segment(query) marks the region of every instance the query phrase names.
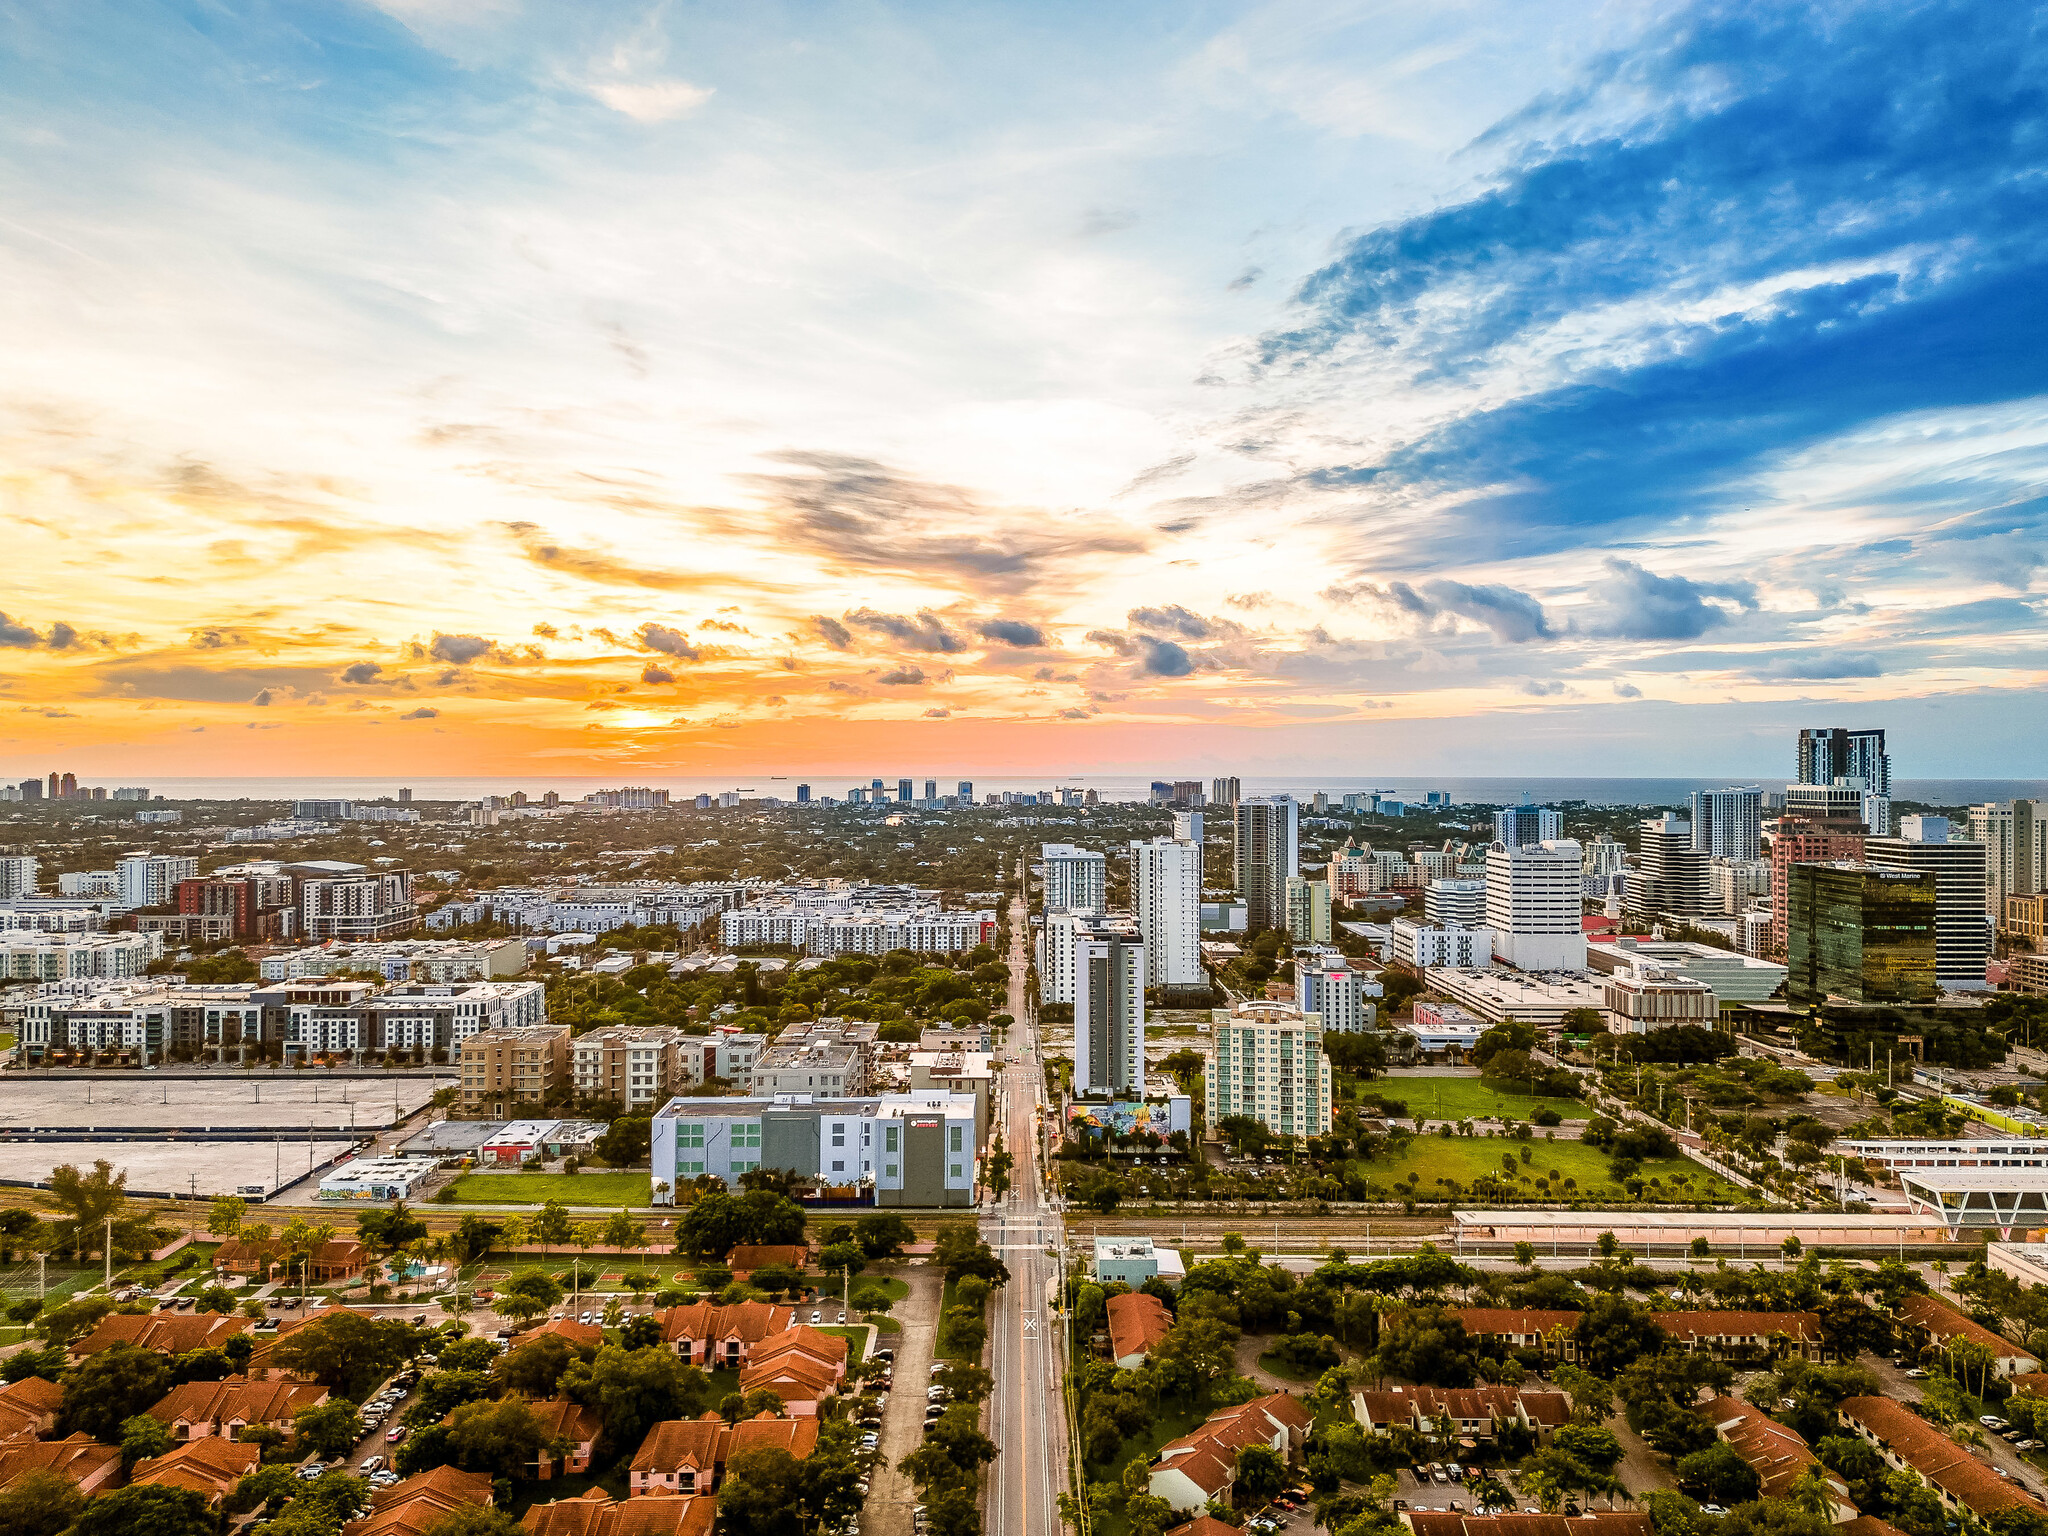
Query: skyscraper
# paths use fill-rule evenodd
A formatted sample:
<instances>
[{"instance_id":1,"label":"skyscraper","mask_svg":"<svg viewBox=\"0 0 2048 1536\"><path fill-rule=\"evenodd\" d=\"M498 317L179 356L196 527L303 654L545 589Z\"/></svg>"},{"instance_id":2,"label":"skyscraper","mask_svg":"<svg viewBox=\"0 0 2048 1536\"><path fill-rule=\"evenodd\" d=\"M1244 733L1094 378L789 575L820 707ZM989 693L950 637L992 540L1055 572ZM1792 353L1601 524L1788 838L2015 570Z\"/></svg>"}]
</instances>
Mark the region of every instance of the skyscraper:
<instances>
[{"instance_id":1,"label":"skyscraper","mask_svg":"<svg viewBox=\"0 0 2048 1536\"><path fill-rule=\"evenodd\" d=\"M1046 844L1041 847L1043 890L1043 910L1047 913L1062 911L1098 913L1104 910L1106 887L1106 861L1103 852L1059 844Z\"/></svg>"},{"instance_id":2,"label":"skyscraper","mask_svg":"<svg viewBox=\"0 0 2048 1536\"><path fill-rule=\"evenodd\" d=\"M974 786L972 781L958 781L956 792L958 797L962 803L972 803L974 796Z\"/></svg>"},{"instance_id":3,"label":"skyscraper","mask_svg":"<svg viewBox=\"0 0 2048 1536\"><path fill-rule=\"evenodd\" d=\"M1298 805L1288 796L1261 796L1235 801L1235 883L1247 909L1247 932L1287 926L1286 881L1298 873Z\"/></svg>"},{"instance_id":4,"label":"skyscraper","mask_svg":"<svg viewBox=\"0 0 2048 1536\"><path fill-rule=\"evenodd\" d=\"M1842 861L1861 862L1865 840L1855 821L1846 828L1826 821L1793 818L1790 814L1781 819L1771 845L1771 922L1768 958L1782 958L1788 954L1788 931L1791 870L1800 864L1821 861Z\"/></svg>"},{"instance_id":5,"label":"skyscraper","mask_svg":"<svg viewBox=\"0 0 2048 1536\"><path fill-rule=\"evenodd\" d=\"M1937 996L1938 882L1934 871L1874 867L1863 863L1799 863L1790 869L1786 999L1796 1005L1840 997L1854 1004L1932 1002Z\"/></svg>"},{"instance_id":6,"label":"skyscraper","mask_svg":"<svg viewBox=\"0 0 2048 1536\"><path fill-rule=\"evenodd\" d=\"M1528 845L1491 844L1486 856L1486 925L1494 931L1496 953L1510 965L1525 971L1583 970L1587 953L1582 925L1582 848L1573 840L1552 840Z\"/></svg>"},{"instance_id":7,"label":"skyscraper","mask_svg":"<svg viewBox=\"0 0 2048 1536\"><path fill-rule=\"evenodd\" d=\"M1908 818L1920 822L1921 837L1869 837L1865 843L1865 862L1876 868L1932 872L1936 879L1936 978L1944 988L1971 991L1987 989L1987 965L1991 957L1991 932L1986 897L1986 846L1979 842L1947 839L1945 823L1930 828L1925 824L1940 818Z\"/></svg>"},{"instance_id":8,"label":"skyscraper","mask_svg":"<svg viewBox=\"0 0 2048 1536\"><path fill-rule=\"evenodd\" d=\"M1852 731L1841 728L1801 729L1797 742L1798 783L1828 785L1840 779L1860 779L1872 794L1891 796L1891 768L1883 729Z\"/></svg>"},{"instance_id":9,"label":"skyscraper","mask_svg":"<svg viewBox=\"0 0 2048 1536\"><path fill-rule=\"evenodd\" d=\"M1710 855L1697 847L1692 823L1669 816L1639 823L1638 867L1629 873L1624 885L1625 910L1645 921L1666 913L1678 916L1698 915L1707 911L1709 886L1708 868Z\"/></svg>"},{"instance_id":10,"label":"skyscraper","mask_svg":"<svg viewBox=\"0 0 2048 1536\"><path fill-rule=\"evenodd\" d=\"M796 803L801 806L810 804L812 796L812 786L806 783L797 785L795 793Z\"/></svg>"},{"instance_id":11,"label":"skyscraper","mask_svg":"<svg viewBox=\"0 0 2048 1536\"><path fill-rule=\"evenodd\" d=\"M1286 880L1287 928L1293 944L1327 943L1332 938L1332 915L1329 883L1325 880L1314 880L1295 874Z\"/></svg>"},{"instance_id":12,"label":"skyscraper","mask_svg":"<svg viewBox=\"0 0 2048 1536\"><path fill-rule=\"evenodd\" d=\"M1993 912L2002 914L2006 897L2039 894L2048 884L2048 801L2017 800L1984 804L1970 807L1971 838L1985 846L1987 899Z\"/></svg>"},{"instance_id":13,"label":"skyscraper","mask_svg":"<svg viewBox=\"0 0 2048 1536\"><path fill-rule=\"evenodd\" d=\"M1559 839L1562 835L1561 814L1553 809L1520 805L1493 812L1493 841L1515 847Z\"/></svg>"},{"instance_id":14,"label":"skyscraper","mask_svg":"<svg viewBox=\"0 0 2048 1536\"><path fill-rule=\"evenodd\" d=\"M908 777L898 779L897 792L897 799L899 803L910 803L914 797L914 781Z\"/></svg>"},{"instance_id":15,"label":"skyscraper","mask_svg":"<svg viewBox=\"0 0 2048 1536\"><path fill-rule=\"evenodd\" d=\"M1148 986L1199 986L1205 979L1198 950L1201 888L1201 851L1198 844L1176 839L1157 838L1147 841L1133 840L1130 844L1132 906L1145 949Z\"/></svg>"},{"instance_id":16,"label":"skyscraper","mask_svg":"<svg viewBox=\"0 0 2048 1536\"><path fill-rule=\"evenodd\" d=\"M1690 800L1693 847L1709 855L1746 861L1757 860L1761 853L1762 790L1754 786L1745 788L1732 787L1718 791L1693 791Z\"/></svg>"},{"instance_id":17,"label":"skyscraper","mask_svg":"<svg viewBox=\"0 0 2048 1536\"><path fill-rule=\"evenodd\" d=\"M933 778L926 778L924 788L924 799L929 802L935 802L938 798L938 781Z\"/></svg>"},{"instance_id":18,"label":"skyscraper","mask_svg":"<svg viewBox=\"0 0 2048 1536\"><path fill-rule=\"evenodd\" d=\"M1220 805L1235 805L1241 795L1241 780L1236 777L1220 777L1213 779L1209 797L1210 802Z\"/></svg>"},{"instance_id":19,"label":"skyscraper","mask_svg":"<svg viewBox=\"0 0 2048 1536\"><path fill-rule=\"evenodd\" d=\"M1077 1095L1136 1096L1144 1091L1145 990L1147 963L1144 944L1127 933L1100 932L1079 939L1076 945L1077 988L1074 1003L1074 1088Z\"/></svg>"}]
</instances>

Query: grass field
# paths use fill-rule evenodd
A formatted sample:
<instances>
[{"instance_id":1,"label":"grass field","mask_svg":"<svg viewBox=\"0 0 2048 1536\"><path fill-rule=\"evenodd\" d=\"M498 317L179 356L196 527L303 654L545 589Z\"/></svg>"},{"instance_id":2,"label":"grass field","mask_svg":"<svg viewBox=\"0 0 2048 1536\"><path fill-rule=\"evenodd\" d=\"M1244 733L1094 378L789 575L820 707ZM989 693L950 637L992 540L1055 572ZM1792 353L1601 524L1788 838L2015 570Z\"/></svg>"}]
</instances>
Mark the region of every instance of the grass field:
<instances>
[{"instance_id":1,"label":"grass field","mask_svg":"<svg viewBox=\"0 0 2048 1536\"><path fill-rule=\"evenodd\" d=\"M1124 1441L1115 1458L1107 1464L1087 1463L1087 1476L1090 1483L1120 1481L1124 1467L1134 1461L1143 1465L1167 1443L1190 1433L1204 1422L1207 1415L1185 1406L1173 1399L1163 1399L1158 1406L1155 1418L1145 1431ZM1092 1536L1126 1536L1130 1527L1121 1510L1101 1509L1093 1512L1089 1523Z\"/></svg>"},{"instance_id":2,"label":"grass field","mask_svg":"<svg viewBox=\"0 0 2048 1536\"><path fill-rule=\"evenodd\" d=\"M635 1173L577 1174L571 1175L520 1172L501 1174L469 1174L458 1179L450 1186L455 1204L539 1204L555 1199L567 1205L613 1209L646 1207L652 1195L648 1176Z\"/></svg>"},{"instance_id":3,"label":"grass field","mask_svg":"<svg viewBox=\"0 0 2048 1536\"><path fill-rule=\"evenodd\" d=\"M867 1336L866 1328L849 1326L823 1326L817 1331L847 1339L849 1343L848 1371L858 1367L864 1358Z\"/></svg>"},{"instance_id":4,"label":"grass field","mask_svg":"<svg viewBox=\"0 0 2048 1536\"><path fill-rule=\"evenodd\" d=\"M865 1287L882 1291L893 1303L902 1301L909 1296L910 1288L907 1283L899 1278L875 1275L858 1274L854 1277L852 1288L856 1294Z\"/></svg>"},{"instance_id":5,"label":"grass field","mask_svg":"<svg viewBox=\"0 0 2048 1536\"><path fill-rule=\"evenodd\" d=\"M1511 1118L1527 1121L1537 1109L1547 1105L1566 1120L1586 1120L1593 1112L1581 1101L1565 1098L1546 1098L1500 1087L1476 1077L1381 1077L1362 1085L1362 1091L1406 1102L1411 1114L1434 1120L1454 1121L1483 1118Z\"/></svg>"},{"instance_id":6,"label":"grass field","mask_svg":"<svg viewBox=\"0 0 2048 1536\"><path fill-rule=\"evenodd\" d=\"M1537 1197L1536 1180L1554 1172L1575 1183L1569 1190L1552 1180L1549 1198L1628 1199L1627 1193L1609 1179L1609 1161L1603 1154L1576 1141L1535 1141L1524 1143L1508 1138L1445 1138L1427 1135L1407 1139L1400 1154L1361 1165L1367 1177L1384 1186L1407 1185L1410 1172L1419 1175L1416 1191L1425 1196L1440 1194L1436 1180L1450 1177L1468 1188L1481 1174L1503 1172L1502 1156L1514 1156L1517 1162L1517 1188L1532 1198ZM1645 1183L1658 1179L1671 1198L1693 1202L1720 1203L1738 1199L1740 1193L1699 1164L1682 1158L1644 1161L1640 1171ZM1518 1154L1523 1146L1530 1148L1531 1162L1522 1165ZM1674 1179L1690 1179L1690 1186L1675 1185Z\"/></svg>"}]
</instances>

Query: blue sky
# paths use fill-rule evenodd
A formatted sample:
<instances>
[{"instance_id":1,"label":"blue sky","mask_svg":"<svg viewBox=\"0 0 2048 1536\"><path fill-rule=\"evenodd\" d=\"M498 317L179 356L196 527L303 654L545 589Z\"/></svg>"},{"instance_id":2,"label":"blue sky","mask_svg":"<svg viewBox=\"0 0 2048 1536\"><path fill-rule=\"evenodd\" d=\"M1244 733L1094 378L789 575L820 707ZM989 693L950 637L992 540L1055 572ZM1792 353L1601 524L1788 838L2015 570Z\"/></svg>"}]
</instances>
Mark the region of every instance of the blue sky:
<instances>
[{"instance_id":1,"label":"blue sky","mask_svg":"<svg viewBox=\"0 0 2048 1536\"><path fill-rule=\"evenodd\" d=\"M0 605L0 761L283 773L361 751L419 771L730 763L825 768L911 753L982 768L1312 763L1336 771L1782 772L1796 724L1893 725L1904 774L2034 774L2042 757L2048 103L2041 13L2001 5L545 5L516 0L66 5L0 2L0 281L0 490L17 532Z\"/></svg>"}]
</instances>

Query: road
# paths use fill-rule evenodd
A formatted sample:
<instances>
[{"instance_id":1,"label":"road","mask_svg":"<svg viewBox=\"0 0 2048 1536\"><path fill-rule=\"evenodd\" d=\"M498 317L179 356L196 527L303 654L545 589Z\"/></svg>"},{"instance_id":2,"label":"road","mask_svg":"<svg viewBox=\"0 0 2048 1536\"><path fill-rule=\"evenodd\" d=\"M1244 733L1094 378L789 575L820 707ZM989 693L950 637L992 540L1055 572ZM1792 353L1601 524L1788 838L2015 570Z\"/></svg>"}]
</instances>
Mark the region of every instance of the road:
<instances>
[{"instance_id":1,"label":"road","mask_svg":"<svg viewBox=\"0 0 2048 1536\"><path fill-rule=\"evenodd\" d=\"M1038 1112L1043 1094L1043 1068L1038 1056L1034 1005L1026 993L1028 924L1026 867L1019 858L1019 897L1011 904L1010 1013L1015 1021L1008 1033L999 1125L1013 1160L1011 1189L984 1212L982 1234L1009 1268L1010 1283L996 1291L991 1307L989 1366L995 1381L987 1431L1000 1451L992 1469L984 1526L989 1536L1060 1536L1059 1495L1068 1490L1068 1433L1062 1386L1064 1367L1061 1325L1046 1304L1060 1261L1045 1251L1064 1254L1063 1221L1043 1194Z\"/></svg>"}]
</instances>

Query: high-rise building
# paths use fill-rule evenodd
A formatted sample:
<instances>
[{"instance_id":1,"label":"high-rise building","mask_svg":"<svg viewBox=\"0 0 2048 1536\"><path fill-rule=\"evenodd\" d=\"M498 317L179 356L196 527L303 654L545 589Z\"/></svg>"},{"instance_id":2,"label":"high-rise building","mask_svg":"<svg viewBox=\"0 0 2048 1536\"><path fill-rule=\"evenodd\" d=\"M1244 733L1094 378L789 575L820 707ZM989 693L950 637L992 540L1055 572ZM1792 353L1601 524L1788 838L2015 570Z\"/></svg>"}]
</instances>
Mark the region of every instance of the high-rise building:
<instances>
[{"instance_id":1,"label":"high-rise building","mask_svg":"<svg viewBox=\"0 0 2048 1536\"><path fill-rule=\"evenodd\" d=\"M62 775L58 792L60 798L70 799L79 797L78 782L75 774L67 772Z\"/></svg>"},{"instance_id":2,"label":"high-rise building","mask_svg":"<svg viewBox=\"0 0 2048 1536\"><path fill-rule=\"evenodd\" d=\"M928 802L936 802L938 798L938 781L934 778L926 778L924 786L924 799Z\"/></svg>"},{"instance_id":3,"label":"high-rise building","mask_svg":"<svg viewBox=\"0 0 2048 1536\"><path fill-rule=\"evenodd\" d=\"M876 777L871 780L869 787L869 799L871 803L881 804L887 799L885 782L882 778Z\"/></svg>"},{"instance_id":4,"label":"high-rise building","mask_svg":"<svg viewBox=\"0 0 2048 1536\"><path fill-rule=\"evenodd\" d=\"M1484 924L1486 915L1486 883L1484 879L1448 878L1433 881L1424 891L1424 910L1427 924L1442 927L1476 928Z\"/></svg>"},{"instance_id":5,"label":"high-rise building","mask_svg":"<svg viewBox=\"0 0 2048 1536\"><path fill-rule=\"evenodd\" d=\"M0 899L12 899L34 895L38 892L39 862L35 856L0 856Z\"/></svg>"},{"instance_id":6,"label":"high-rise building","mask_svg":"<svg viewBox=\"0 0 2048 1536\"><path fill-rule=\"evenodd\" d=\"M914 798L914 782L911 778L906 777L898 779L897 790L897 802L902 803L911 803Z\"/></svg>"},{"instance_id":7,"label":"high-rise building","mask_svg":"<svg viewBox=\"0 0 2048 1536\"><path fill-rule=\"evenodd\" d=\"M1804 862L1861 862L1865 838L1860 831L1841 829L1838 825L1809 819L1796 819L1789 815L1781 819L1771 845L1771 916L1768 954L1763 958L1784 958L1788 951L1789 885L1791 869ZM1860 820L1849 826L1861 827Z\"/></svg>"},{"instance_id":8,"label":"high-rise building","mask_svg":"<svg viewBox=\"0 0 2048 1536\"><path fill-rule=\"evenodd\" d=\"M1493 815L1493 841L1513 848L1562 838L1562 815L1554 809L1530 806L1518 806L1495 811Z\"/></svg>"},{"instance_id":9,"label":"high-rise building","mask_svg":"<svg viewBox=\"0 0 2048 1536\"><path fill-rule=\"evenodd\" d=\"M1353 839L1347 838L1346 843L1333 854L1327 866L1326 873L1335 900L1355 900L1380 888L1384 882L1379 872L1379 865L1370 846L1359 847Z\"/></svg>"},{"instance_id":10,"label":"high-rise building","mask_svg":"<svg viewBox=\"0 0 2048 1536\"><path fill-rule=\"evenodd\" d=\"M1106 859L1102 852L1061 844L1043 844L1041 850L1044 912L1067 911L1098 913L1104 910L1106 898Z\"/></svg>"},{"instance_id":11,"label":"high-rise building","mask_svg":"<svg viewBox=\"0 0 2048 1536\"><path fill-rule=\"evenodd\" d=\"M302 821L323 822L336 822L349 819L353 808L351 801L343 799L329 799L310 798L296 800L291 819Z\"/></svg>"},{"instance_id":12,"label":"high-rise building","mask_svg":"<svg viewBox=\"0 0 2048 1536\"><path fill-rule=\"evenodd\" d=\"M1525 971L1584 970L1587 955L1582 925L1582 849L1575 840L1557 839L1514 846L1497 841L1488 848L1485 873L1487 926L1495 932L1495 953L1509 965Z\"/></svg>"},{"instance_id":13,"label":"high-rise building","mask_svg":"<svg viewBox=\"0 0 2048 1536\"><path fill-rule=\"evenodd\" d=\"M139 852L126 855L117 860L116 869L120 904L130 908L166 906L173 903L177 882L198 876L197 857L158 855Z\"/></svg>"},{"instance_id":14,"label":"high-rise building","mask_svg":"<svg viewBox=\"0 0 2048 1536\"><path fill-rule=\"evenodd\" d=\"M1081 981L1080 946L1089 940L1114 937L1135 945L1142 945L1142 933L1130 915L1066 910L1047 913L1036 939L1041 1004L1075 1003Z\"/></svg>"},{"instance_id":15,"label":"high-rise building","mask_svg":"<svg viewBox=\"0 0 2048 1536\"><path fill-rule=\"evenodd\" d=\"M1189 809L1201 807L1206 799L1202 784L1198 781L1175 781L1171 789L1172 804Z\"/></svg>"},{"instance_id":16,"label":"high-rise building","mask_svg":"<svg viewBox=\"0 0 2048 1536\"><path fill-rule=\"evenodd\" d=\"M974 786L972 781L958 781L956 793L962 804L971 804L974 799Z\"/></svg>"},{"instance_id":17,"label":"high-rise building","mask_svg":"<svg viewBox=\"0 0 2048 1536\"><path fill-rule=\"evenodd\" d=\"M1840 728L1801 729L1797 749L1797 783L1804 785L1831 785L1841 779L1859 779L1872 794L1891 796L1891 768L1883 729L1854 731Z\"/></svg>"},{"instance_id":18,"label":"high-rise building","mask_svg":"<svg viewBox=\"0 0 2048 1536\"><path fill-rule=\"evenodd\" d=\"M1128 934L1105 931L1082 938L1076 944L1077 987L1074 1002L1074 1089L1077 1095L1138 1096L1144 1089L1145 994L1147 962L1144 944Z\"/></svg>"},{"instance_id":19,"label":"high-rise building","mask_svg":"<svg viewBox=\"0 0 2048 1536\"><path fill-rule=\"evenodd\" d=\"M19 786L21 800L25 802L41 800L44 796L44 787L42 781L38 779L22 780Z\"/></svg>"},{"instance_id":20,"label":"high-rise building","mask_svg":"<svg viewBox=\"0 0 2048 1536\"><path fill-rule=\"evenodd\" d=\"M1130 872L1133 911L1143 942L1147 966L1147 984L1155 986L1195 986L1205 981L1200 955L1201 850L1199 844L1173 839L1132 840Z\"/></svg>"},{"instance_id":21,"label":"high-rise building","mask_svg":"<svg viewBox=\"0 0 2048 1536\"><path fill-rule=\"evenodd\" d=\"M1332 936L1332 915L1329 883L1325 880L1314 880L1297 874L1287 878L1285 889L1288 934L1294 944L1328 943Z\"/></svg>"},{"instance_id":22,"label":"high-rise building","mask_svg":"<svg viewBox=\"0 0 2048 1536\"><path fill-rule=\"evenodd\" d=\"M61 779L58 772L52 771L48 776L47 782L48 798L55 800L62 797Z\"/></svg>"},{"instance_id":23,"label":"high-rise building","mask_svg":"<svg viewBox=\"0 0 2048 1536\"><path fill-rule=\"evenodd\" d=\"M1246 905L1248 932L1287 926L1286 881L1298 873L1298 804L1289 796L1266 796L1238 799L1235 803L1235 884Z\"/></svg>"},{"instance_id":24,"label":"high-rise building","mask_svg":"<svg viewBox=\"0 0 2048 1536\"><path fill-rule=\"evenodd\" d=\"M1219 777L1212 780L1209 798L1210 803L1225 806L1234 806L1241 796L1241 780L1236 777Z\"/></svg>"},{"instance_id":25,"label":"high-rise building","mask_svg":"<svg viewBox=\"0 0 2048 1536\"><path fill-rule=\"evenodd\" d=\"M410 805L412 801L412 790L408 787L401 787L397 792L397 800L400 805Z\"/></svg>"},{"instance_id":26,"label":"high-rise building","mask_svg":"<svg viewBox=\"0 0 2048 1536\"><path fill-rule=\"evenodd\" d=\"M1327 1135L1330 1126L1331 1070L1321 1050L1324 1027L1320 1016L1283 1003L1249 1000L1230 1010L1213 1010L1212 1041L1206 1059L1206 1125L1214 1130L1232 1116L1258 1120L1277 1136Z\"/></svg>"},{"instance_id":27,"label":"high-rise building","mask_svg":"<svg viewBox=\"0 0 2048 1536\"><path fill-rule=\"evenodd\" d=\"M1693 791L1690 800L1693 847L1712 856L1747 861L1759 859L1761 850L1762 790L1754 786L1745 788L1732 787L1717 791Z\"/></svg>"},{"instance_id":28,"label":"high-rise building","mask_svg":"<svg viewBox=\"0 0 2048 1536\"><path fill-rule=\"evenodd\" d=\"M1181 810L1172 812L1172 836L1175 840L1192 843L1199 852L1204 841L1204 813L1200 810Z\"/></svg>"},{"instance_id":29,"label":"high-rise building","mask_svg":"<svg viewBox=\"0 0 2048 1536\"><path fill-rule=\"evenodd\" d=\"M1790 867L1787 924L1787 1000L1796 1005L1839 999L1853 1004L1922 1003L1937 998L1938 881L1934 871L1889 868L1846 862L1802 863Z\"/></svg>"},{"instance_id":30,"label":"high-rise building","mask_svg":"<svg viewBox=\"0 0 2048 1536\"><path fill-rule=\"evenodd\" d=\"M1709 903L1709 854L1697 847L1692 823L1670 816L1639 823L1638 866L1629 874L1624 887L1624 909L1641 918L1650 919L1662 914L1688 916L1706 913Z\"/></svg>"},{"instance_id":31,"label":"high-rise building","mask_svg":"<svg viewBox=\"0 0 2048 1536\"><path fill-rule=\"evenodd\" d=\"M1921 837L1873 837L1866 839L1864 860L1873 867L1931 872L1936 878L1936 978L1945 989L1974 991L1987 989L1987 967L1991 957L1990 911L1986 901L1986 845L1972 841L1951 841L1945 836L1946 825L1930 830L1924 822L1941 818L1907 818L1920 822ZM1941 830L1944 836L1930 838L1923 835L1932 830Z\"/></svg>"},{"instance_id":32,"label":"high-rise building","mask_svg":"<svg viewBox=\"0 0 2048 1536\"><path fill-rule=\"evenodd\" d=\"M1347 961L1320 956L1312 958L1297 956L1293 965L1296 1008L1305 1014L1318 1014L1327 1033L1373 1032L1376 1028L1377 1000L1383 997L1383 986L1376 978Z\"/></svg>"},{"instance_id":33,"label":"high-rise building","mask_svg":"<svg viewBox=\"0 0 2048 1536\"><path fill-rule=\"evenodd\" d=\"M2014 800L1971 806L1970 813L1971 837L1986 848L1987 899L1993 912L2002 911L2007 897L2037 894L2048 888L2048 801Z\"/></svg>"},{"instance_id":34,"label":"high-rise building","mask_svg":"<svg viewBox=\"0 0 2048 1536\"><path fill-rule=\"evenodd\" d=\"M1790 784L1785 791L1784 815L1842 831L1873 830L1868 818L1870 793L1860 779L1820 784Z\"/></svg>"}]
</instances>

